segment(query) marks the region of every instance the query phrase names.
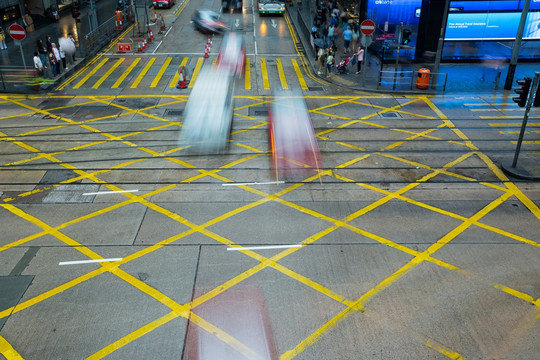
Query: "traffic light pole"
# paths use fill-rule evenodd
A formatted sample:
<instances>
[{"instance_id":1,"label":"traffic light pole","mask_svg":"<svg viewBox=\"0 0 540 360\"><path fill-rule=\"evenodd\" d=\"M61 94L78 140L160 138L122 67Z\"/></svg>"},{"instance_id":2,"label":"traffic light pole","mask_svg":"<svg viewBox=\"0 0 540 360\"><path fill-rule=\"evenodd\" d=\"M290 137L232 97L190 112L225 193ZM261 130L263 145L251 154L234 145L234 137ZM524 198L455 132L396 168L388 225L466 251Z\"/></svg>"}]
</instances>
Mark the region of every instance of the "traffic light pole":
<instances>
[{"instance_id":1,"label":"traffic light pole","mask_svg":"<svg viewBox=\"0 0 540 360\"><path fill-rule=\"evenodd\" d=\"M518 140L514 157L512 164L512 168L516 168L520 150L524 135L528 119L528 115L532 104L534 95L538 86L538 81L540 76L540 72L536 72L534 77L533 82L531 87L530 96L528 96L527 104L522 124Z\"/></svg>"},{"instance_id":2,"label":"traffic light pole","mask_svg":"<svg viewBox=\"0 0 540 360\"><path fill-rule=\"evenodd\" d=\"M523 34L528 12L530 3L531 0L525 0L522 11L520 21L517 32L512 52L512 56L510 62L504 87L505 90L511 90L516 67Z\"/></svg>"}]
</instances>

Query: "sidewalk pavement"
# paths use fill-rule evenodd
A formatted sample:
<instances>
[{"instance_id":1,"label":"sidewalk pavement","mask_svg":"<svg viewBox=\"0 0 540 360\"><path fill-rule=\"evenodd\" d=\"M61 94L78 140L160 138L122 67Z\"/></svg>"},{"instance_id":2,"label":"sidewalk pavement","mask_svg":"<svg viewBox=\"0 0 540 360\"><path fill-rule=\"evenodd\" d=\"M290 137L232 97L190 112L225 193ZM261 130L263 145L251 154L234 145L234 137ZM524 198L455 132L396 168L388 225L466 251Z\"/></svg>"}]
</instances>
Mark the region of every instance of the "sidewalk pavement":
<instances>
[{"instance_id":1,"label":"sidewalk pavement","mask_svg":"<svg viewBox=\"0 0 540 360\"><path fill-rule=\"evenodd\" d=\"M436 88L429 87L426 91L416 88L417 70L426 68L433 72L433 64L425 64L417 63L405 64L385 63L382 69L380 59L371 52L364 56L365 63L362 67L363 74L356 74L357 67L351 63L347 66L348 74L337 74L335 67L330 78L318 73L319 65L315 59L315 50L312 44L311 38L306 36L309 32L305 28L311 29L312 21L309 7L301 4L289 3L288 9L290 17L296 29L314 73L322 78L335 84L355 90L389 92L440 94L464 93L471 94L484 93L505 95L514 94L512 90L504 90L504 85L509 67L509 63L496 63L492 62L478 63L441 63L437 75ZM540 63L519 63L516 68L512 86L517 87L516 80L527 76L533 78L536 71L540 71ZM344 54L342 36L338 36L338 50L335 55L335 63L338 64L341 59L352 56L352 52Z\"/></svg>"}]
</instances>

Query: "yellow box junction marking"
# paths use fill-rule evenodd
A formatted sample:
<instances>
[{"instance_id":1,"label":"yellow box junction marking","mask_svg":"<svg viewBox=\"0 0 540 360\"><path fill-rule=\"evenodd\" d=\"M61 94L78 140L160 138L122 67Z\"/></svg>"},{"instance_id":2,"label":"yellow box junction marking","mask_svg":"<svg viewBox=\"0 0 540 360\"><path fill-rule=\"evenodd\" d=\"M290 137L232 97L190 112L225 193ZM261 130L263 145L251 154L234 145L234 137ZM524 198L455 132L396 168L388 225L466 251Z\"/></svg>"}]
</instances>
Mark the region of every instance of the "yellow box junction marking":
<instances>
[{"instance_id":1,"label":"yellow box junction marking","mask_svg":"<svg viewBox=\"0 0 540 360\"><path fill-rule=\"evenodd\" d=\"M201 69L203 64L204 58L198 58L196 65L193 72L192 76L188 85L188 88L192 88L194 85L198 75Z\"/></svg>"},{"instance_id":2,"label":"yellow box junction marking","mask_svg":"<svg viewBox=\"0 0 540 360\"><path fill-rule=\"evenodd\" d=\"M480 225L480 219L512 196L516 196L539 218L540 212L537 206L529 199L481 152L441 113L444 125L454 130L471 151L440 169L433 169L423 164L425 169L431 169L431 173L393 193L387 192L385 200L376 201L342 220L337 220L282 199L283 195L302 186L302 183L294 184L275 194L268 194L244 185L242 189L261 196L261 199L213 219L202 225L193 224L176 214L146 200L150 193L145 195L124 194L129 199L123 203L113 205L117 208L135 202L142 204L187 226L191 229L127 257L119 264L109 264L18 305L17 308L7 309L0 313L1 318L22 310L107 271L117 276L144 293L148 294L172 309L171 313L148 324L110 345L103 354L107 354L169 321L172 317L186 316L191 308L201 304L259 271L269 266L345 305L345 309L303 341L294 349L283 354L281 358L292 358L303 351L354 311L363 311L368 300L394 283L417 265L426 260L453 271L462 271L430 256L472 225ZM355 301L351 301L313 281L277 263L282 258L300 250L300 248L286 250L269 259L263 257L251 251L243 251L244 254L260 261L258 265L195 300L190 304L180 305L118 268L122 264L149 253L194 232L199 232L221 243L231 246L236 246L233 242L210 231L206 228L232 216L269 201L275 201L307 214L328 221L330 226L321 232L302 241L302 245L308 245L339 227L344 227L411 255L413 259L399 270ZM447 169L473 155L479 156L505 185L499 188L503 193L496 199L468 219L429 205L432 210L460 219L462 223L440 239L425 251L420 253L350 225L350 221L377 208L391 199L406 199L402 194L442 172L452 176L458 176ZM60 232L68 223L53 228L12 205L0 205L6 209L41 227L44 231L38 236L28 237L28 241L48 233L92 258L102 257ZM202 319L198 319L201 327L210 332L216 333L218 337L246 355L255 356L248 348ZM246 161L247 157L211 171L196 168L184 162L184 166L196 169L201 174L183 181L187 182L207 176L229 182L230 180L218 174L218 172L241 161ZM64 167L72 170L80 177L86 178L113 190L120 189L99 179L99 172L89 174L69 164L61 163ZM9 141L54 163L59 163L54 154L44 153L26 144L20 139L6 136L5 141ZM130 146L138 146L123 139L127 135L119 136L103 133L98 130L62 117L52 116L71 124L100 133L109 140L123 142ZM501 285L495 285L512 295L524 299L533 300L529 295L517 292ZM326 171L321 172L305 181L314 181L323 176L334 176L345 179L337 173ZM70 221L69 225L111 210L104 209L95 213ZM516 239L520 237L486 225L485 228ZM30 107L18 101L11 102L40 113L53 115L45 111ZM336 171L364 159L358 158L336 167ZM13 247L12 243L0 248L1 252ZM417 163L393 156L397 160L412 164ZM427 130L411 137L424 136L431 130ZM177 185L172 184L159 191L166 191ZM521 238L531 244L539 245L533 241ZM258 104L265 103L260 97L252 97L260 100ZM151 155L158 153L146 149ZM425 346L429 346L429 341L424 341ZM139 109L130 111L140 113ZM357 123L353 120L349 124Z\"/></svg>"}]
</instances>

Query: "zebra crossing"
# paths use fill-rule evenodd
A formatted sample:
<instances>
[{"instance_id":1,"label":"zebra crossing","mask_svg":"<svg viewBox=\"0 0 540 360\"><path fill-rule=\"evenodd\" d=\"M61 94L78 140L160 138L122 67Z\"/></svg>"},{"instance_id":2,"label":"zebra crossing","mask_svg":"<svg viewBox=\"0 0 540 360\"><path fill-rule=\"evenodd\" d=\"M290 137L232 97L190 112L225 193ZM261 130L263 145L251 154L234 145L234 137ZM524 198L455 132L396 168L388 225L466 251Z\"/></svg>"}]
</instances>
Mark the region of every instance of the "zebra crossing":
<instances>
[{"instance_id":1,"label":"zebra crossing","mask_svg":"<svg viewBox=\"0 0 540 360\"><path fill-rule=\"evenodd\" d=\"M193 86L201 69L206 66L214 66L216 58L205 58L201 56L174 56L104 56L80 71L64 86L73 89L139 89L174 88L178 85L181 68L189 89ZM316 83L320 85L320 81L313 74L306 72L306 68L298 57L263 57L247 56L246 64L241 82L245 90L279 90L298 89L307 90L312 83Z\"/></svg>"}]
</instances>

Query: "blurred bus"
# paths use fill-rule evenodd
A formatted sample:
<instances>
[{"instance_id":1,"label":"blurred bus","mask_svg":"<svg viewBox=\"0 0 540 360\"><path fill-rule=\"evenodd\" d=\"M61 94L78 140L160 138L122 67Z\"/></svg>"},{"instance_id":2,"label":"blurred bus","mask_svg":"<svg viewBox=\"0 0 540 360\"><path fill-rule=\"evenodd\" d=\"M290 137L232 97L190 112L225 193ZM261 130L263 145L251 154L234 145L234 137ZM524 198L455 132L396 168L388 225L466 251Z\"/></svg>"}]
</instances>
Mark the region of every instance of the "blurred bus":
<instances>
[{"instance_id":1,"label":"blurred bus","mask_svg":"<svg viewBox=\"0 0 540 360\"><path fill-rule=\"evenodd\" d=\"M179 145L188 147L188 152L201 153L217 153L224 152L227 147L232 123L233 113L234 79L230 72L218 67L203 68L198 77L190 95L183 114L183 126L180 134Z\"/></svg>"}]
</instances>

